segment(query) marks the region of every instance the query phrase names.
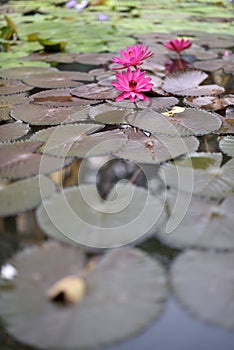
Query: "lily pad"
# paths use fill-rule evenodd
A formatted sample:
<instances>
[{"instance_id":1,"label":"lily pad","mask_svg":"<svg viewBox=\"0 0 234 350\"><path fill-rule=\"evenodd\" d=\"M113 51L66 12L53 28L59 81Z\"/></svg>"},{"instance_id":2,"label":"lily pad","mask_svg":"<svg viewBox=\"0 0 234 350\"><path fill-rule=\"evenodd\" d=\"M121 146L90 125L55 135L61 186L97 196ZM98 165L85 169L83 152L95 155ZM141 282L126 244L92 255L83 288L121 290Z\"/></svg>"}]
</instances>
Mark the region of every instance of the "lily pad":
<instances>
[{"instance_id":1,"label":"lily pad","mask_svg":"<svg viewBox=\"0 0 234 350\"><path fill-rule=\"evenodd\" d=\"M0 120L7 120L11 119L10 114L10 112L14 105L16 105L24 102L28 100L28 94L26 93L19 93L11 95L6 95L0 96Z\"/></svg>"},{"instance_id":2,"label":"lily pad","mask_svg":"<svg viewBox=\"0 0 234 350\"><path fill-rule=\"evenodd\" d=\"M208 96L192 97L188 97L184 99L184 102L188 105L192 107L196 107L208 110L221 110L230 105L234 105L234 95L229 94L231 95L226 95L221 97L213 96Z\"/></svg>"},{"instance_id":3,"label":"lily pad","mask_svg":"<svg viewBox=\"0 0 234 350\"><path fill-rule=\"evenodd\" d=\"M43 91L32 95L31 98L32 102L36 104L40 104L48 106L57 107L63 107L82 106L87 106L93 104L95 104L101 101L93 100L89 100L81 98L78 98L71 94L72 89L52 89L48 91Z\"/></svg>"},{"instance_id":4,"label":"lily pad","mask_svg":"<svg viewBox=\"0 0 234 350\"><path fill-rule=\"evenodd\" d=\"M53 125L73 123L78 121L82 121L88 119L88 107L84 106L64 107L51 107L40 105L34 104L30 103L32 104L27 104L16 106L12 109L10 114L12 118L17 120L21 120L30 124L31 125Z\"/></svg>"},{"instance_id":5,"label":"lily pad","mask_svg":"<svg viewBox=\"0 0 234 350\"><path fill-rule=\"evenodd\" d=\"M78 97L82 98L91 99L98 99L102 100L107 99L112 99L116 98L119 94L119 92L115 89L112 87L101 86L101 85L93 83L94 84L87 84L71 90L71 94Z\"/></svg>"},{"instance_id":6,"label":"lily pad","mask_svg":"<svg viewBox=\"0 0 234 350\"><path fill-rule=\"evenodd\" d=\"M184 108L181 108L173 110L161 114L153 111L147 110L136 112L128 115L126 119L128 123L132 125L141 129L146 130L156 135L159 134L164 134L170 136L178 136L201 135L207 134L218 129L221 125L221 120L217 114L212 113L205 111L196 109Z\"/></svg>"},{"instance_id":7,"label":"lily pad","mask_svg":"<svg viewBox=\"0 0 234 350\"><path fill-rule=\"evenodd\" d=\"M157 230L156 236L165 243L170 246L180 248L184 247L199 248L209 248L225 250L234 250L233 216L234 204L234 196L229 196L220 203L217 201L208 200L197 196L191 196L191 194L186 192L181 192L179 193L171 190L168 194L167 201L167 205L169 216L168 221Z\"/></svg>"},{"instance_id":8,"label":"lily pad","mask_svg":"<svg viewBox=\"0 0 234 350\"><path fill-rule=\"evenodd\" d=\"M146 189L129 184L123 184L119 183L109 194L106 200L102 199L97 191L96 185L81 185L78 187L72 187L51 197L40 206L37 211L37 220L39 225L44 232L49 235L60 240L65 240L69 239L76 243L90 247L101 248L114 247L137 241L146 237L160 224L164 217L163 199L152 195Z\"/></svg>"},{"instance_id":9,"label":"lily pad","mask_svg":"<svg viewBox=\"0 0 234 350\"><path fill-rule=\"evenodd\" d=\"M109 154L119 149L127 140L127 136L119 129L108 131L95 133L91 135L90 134L103 128L104 127L96 124L71 124L73 125L59 126L40 131L32 136L31 140L38 140L46 142L40 150L42 153L62 157L72 157L70 156L82 157L97 156Z\"/></svg>"},{"instance_id":10,"label":"lily pad","mask_svg":"<svg viewBox=\"0 0 234 350\"><path fill-rule=\"evenodd\" d=\"M194 63L194 66L195 68L204 70L208 72L213 72L217 70L222 69L226 72L233 72L234 68L234 64L233 59L228 58L225 60L226 59L221 59L202 61L201 62L199 61Z\"/></svg>"},{"instance_id":11,"label":"lily pad","mask_svg":"<svg viewBox=\"0 0 234 350\"><path fill-rule=\"evenodd\" d=\"M233 157L234 157L234 136L226 136L219 142L219 146L222 151L223 152L227 154L228 156Z\"/></svg>"},{"instance_id":12,"label":"lily pad","mask_svg":"<svg viewBox=\"0 0 234 350\"><path fill-rule=\"evenodd\" d=\"M58 71L56 68L49 67L33 66L21 66L17 67L14 67L6 69L1 70L0 72L0 76L5 79L14 79L21 80L27 77L28 76L36 74L41 74L53 72Z\"/></svg>"},{"instance_id":13,"label":"lily pad","mask_svg":"<svg viewBox=\"0 0 234 350\"><path fill-rule=\"evenodd\" d=\"M4 185L0 185L0 200L2 204L0 210L0 216L5 216L14 215L24 211L32 209L39 205L43 199L52 195L55 190L55 184L48 178L42 175L40 176L32 177L28 179L21 180L8 184Z\"/></svg>"},{"instance_id":14,"label":"lily pad","mask_svg":"<svg viewBox=\"0 0 234 350\"><path fill-rule=\"evenodd\" d=\"M163 165L160 170L160 174L167 185L185 192L197 194L211 198L224 198L234 192L234 159L232 159L227 162L221 167L222 157L222 153L200 153L193 153L186 156L182 159Z\"/></svg>"},{"instance_id":15,"label":"lily pad","mask_svg":"<svg viewBox=\"0 0 234 350\"><path fill-rule=\"evenodd\" d=\"M171 272L171 280L173 289L180 303L191 313L198 318L206 322L233 330L234 330L234 314L233 291L233 275L234 253L220 252L187 251L181 255L174 261Z\"/></svg>"},{"instance_id":16,"label":"lily pad","mask_svg":"<svg viewBox=\"0 0 234 350\"><path fill-rule=\"evenodd\" d=\"M47 293L49 288L62 278L82 274L85 270L83 254L81 250L52 243L47 243L38 248L33 248L20 252L8 262L15 267L18 273L14 281L14 288L2 292L0 304L1 315L9 333L20 341L29 345L47 349L59 349L63 350L79 348L94 348L112 344L135 335L142 330L161 315L167 296L167 278L161 264L138 249L124 247L112 250L99 259L89 262L94 266L86 274L85 281L85 292L82 300L75 304L61 304L48 298ZM65 288L67 280L63 279Z\"/></svg>"},{"instance_id":17,"label":"lily pad","mask_svg":"<svg viewBox=\"0 0 234 350\"><path fill-rule=\"evenodd\" d=\"M120 109L109 104L103 104L93 107L91 107L89 111L89 115L95 120L102 123L107 124L111 124L115 125L122 124L127 124L126 117L133 112L130 110Z\"/></svg>"},{"instance_id":18,"label":"lily pad","mask_svg":"<svg viewBox=\"0 0 234 350\"><path fill-rule=\"evenodd\" d=\"M213 95L217 95L222 93L226 90L222 87L214 84L212 85L204 85L200 86L199 84L203 82L208 76L206 73L199 71L193 70L195 71L187 71L174 73L166 77L162 86L163 89L167 92L172 93L176 95L187 96L192 96Z\"/></svg>"},{"instance_id":19,"label":"lily pad","mask_svg":"<svg viewBox=\"0 0 234 350\"><path fill-rule=\"evenodd\" d=\"M34 87L49 89L65 88L69 88L76 87L84 84L80 83L85 81L88 82L93 81L93 80L92 76L87 73L81 72L62 71L58 71L56 72L46 73L38 75L31 75L25 78L22 79L24 83Z\"/></svg>"},{"instance_id":20,"label":"lily pad","mask_svg":"<svg viewBox=\"0 0 234 350\"><path fill-rule=\"evenodd\" d=\"M28 133L30 129L28 125L21 122L22 121L16 121L18 122L5 124L0 126L0 142L10 141L18 139L22 137Z\"/></svg>"},{"instance_id":21,"label":"lily pad","mask_svg":"<svg viewBox=\"0 0 234 350\"><path fill-rule=\"evenodd\" d=\"M48 174L60 169L68 165L71 161L71 159L68 159L65 161L54 157L33 153L44 143L40 141L31 142L33 141L22 141L20 142L11 143L9 142L0 144L0 178L16 179L20 179L33 176L39 174Z\"/></svg>"},{"instance_id":22,"label":"lily pad","mask_svg":"<svg viewBox=\"0 0 234 350\"><path fill-rule=\"evenodd\" d=\"M156 136L151 135L150 137L146 135L140 131L135 132L131 129L127 130L126 128L125 132L128 137L127 143L114 153L115 156L126 159L141 163L158 164L165 161L170 160L179 156L183 154L196 151L199 145L199 142L194 136L182 138L165 136L160 135Z\"/></svg>"},{"instance_id":23,"label":"lily pad","mask_svg":"<svg viewBox=\"0 0 234 350\"><path fill-rule=\"evenodd\" d=\"M7 80L1 79L0 82L0 94L3 95L10 95L28 91L32 90L32 87L30 87L17 80Z\"/></svg>"},{"instance_id":24,"label":"lily pad","mask_svg":"<svg viewBox=\"0 0 234 350\"><path fill-rule=\"evenodd\" d=\"M169 97L151 97L149 101L140 101L140 99L137 103L137 107L140 109L151 109L156 111L159 110L163 109L168 108L177 104L180 101L176 98L171 96ZM112 101L107 102L119 108L134 109L136 109L136 107L133 103L125 101L116 102Z\"/></svg>"}]
</instances>

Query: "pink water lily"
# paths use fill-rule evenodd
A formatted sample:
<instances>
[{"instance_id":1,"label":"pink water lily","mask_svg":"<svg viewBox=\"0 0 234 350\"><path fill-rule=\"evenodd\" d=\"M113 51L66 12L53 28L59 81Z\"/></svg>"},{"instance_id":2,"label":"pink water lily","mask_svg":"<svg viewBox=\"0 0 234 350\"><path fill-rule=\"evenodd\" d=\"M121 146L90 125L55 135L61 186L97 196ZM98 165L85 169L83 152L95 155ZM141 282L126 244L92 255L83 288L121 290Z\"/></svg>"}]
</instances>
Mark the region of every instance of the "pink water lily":
<instances>
[{"instance_id":1,"label":"pink water lily","mask_svg":"<svg viewBox=\"0 0 234 350\"><path fill-rule=\"evenodd\" d=\"M172 51L174 51L179 54L180 54L180 52L191 47L192 43L189 39L180 38L182 39L178 39L168 40L164 43L163 44L166 48Z\"/></svg>"},{"instance_id":2,"label":"pink water lily","mask_svg":"<svg viewBox=\"0 0 234 350\"><path fill-rule=\"evenodd\" d=\"M130 102L135 102L136 97L137 98L141 100L149 100L149 98L145 96L142 92L145 92L150 91L154 84L150 83L151 79L150 77L145 78L145 71L141 72L139 68L138 68L134 71L133 71L129 68L125 71L121 73L116 73L117 82L112 82L113 86L118 90L123 91L116 99L117 102L127 98L129 98Z\"/></svg>"},{"instance_id":3,"label":"pink water lily","mask_svg":"<svg viewBox=\"0 0 234 350\"><path fill-rule=\"evenodd\" d=\"M126 47L126 50L120 50L120 53L122 57L115 57L113 60L114 63L121 65L122 66L118 67L113 68L113 70L124 69L132 66L136 67L142 64L144 60L152 56L153 54L150 50L149 52L149 47L142 44L140 45L135 45L128 47Z\"/></svg>"}]
</instances>

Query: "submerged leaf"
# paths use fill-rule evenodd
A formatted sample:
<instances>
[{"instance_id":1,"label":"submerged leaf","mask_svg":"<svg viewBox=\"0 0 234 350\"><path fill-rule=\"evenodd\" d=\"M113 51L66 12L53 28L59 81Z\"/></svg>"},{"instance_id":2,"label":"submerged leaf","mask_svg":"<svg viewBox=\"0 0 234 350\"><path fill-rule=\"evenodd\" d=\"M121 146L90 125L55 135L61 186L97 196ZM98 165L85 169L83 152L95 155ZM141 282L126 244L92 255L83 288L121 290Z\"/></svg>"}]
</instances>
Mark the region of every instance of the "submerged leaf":
<instances>
[{"instance_id":1,"label":"submerged leaf","mask_svg":"<svg viewBox=\"0 0 234 350\"><path fill-rule=\"evenodd\" d=\"M160 263L154 260L140 250L128 247L111 250L96 261L95 266L86 276L85 280L86 288L83 298L79 303L65 304L55 300L50 300L46 294L49 288L59 280L68 276L81 274L84 264L84 255L81 250L49 242L38 248L33 248L21 251L8 262L17 269L18 274L14 281L14 288L1 292L0 307L1 315L9 333L21 342L41 348L65 350L69 349L102 347L123 340L136 334L143 329L161 315L167 295L167 277Z\"/></svg>"}]
</instances>

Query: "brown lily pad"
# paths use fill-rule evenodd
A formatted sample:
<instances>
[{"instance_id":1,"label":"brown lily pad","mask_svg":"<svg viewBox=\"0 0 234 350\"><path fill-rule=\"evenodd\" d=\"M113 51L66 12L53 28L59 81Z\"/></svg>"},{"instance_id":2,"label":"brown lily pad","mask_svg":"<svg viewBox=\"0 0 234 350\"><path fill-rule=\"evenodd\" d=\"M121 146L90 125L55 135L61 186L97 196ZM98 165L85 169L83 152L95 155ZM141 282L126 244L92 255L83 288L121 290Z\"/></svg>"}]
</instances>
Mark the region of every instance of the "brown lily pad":
<instances>
[{"instance_id":1,"label":"brown lily pad","mask_svg":"<svg viewBox=\"0 0 234 350\"><path fill-rule=\"evenodd\" d=\"M10 95L28 91L32 90L32 87L30 87L23 83L17 80L8 80L0 79L0 94L3 95Z\"/></svg>"},{"instance_id":2,"label":"brown lily pad","mask_svg":"<svg viewBox=\"0 0 234 350\"><path fill-rule=\"evenodd\" d=\"M9 141L16 140L22 137L28 133L30 129L28 125L20 121L17 121L17 122L5 124L0 126L0 142L4 142Z\"/></svg>"},{"instance_id":3,"label":"brown lily pad","mask_svg":"<svg viewBox=\"0 0 234 350\"><path fill-rule=\"evenodd\" d=\"M112 99L116 98L119 94L119 92L115 89L112 87L101 86L97 84L92 83L94 84L89 84L81 86L75 89L72 89L71 92L72 95L75 96L82 98L91 99L91 100L96 99L102 100L105 99Z\"/></svg>"}]
</instances>

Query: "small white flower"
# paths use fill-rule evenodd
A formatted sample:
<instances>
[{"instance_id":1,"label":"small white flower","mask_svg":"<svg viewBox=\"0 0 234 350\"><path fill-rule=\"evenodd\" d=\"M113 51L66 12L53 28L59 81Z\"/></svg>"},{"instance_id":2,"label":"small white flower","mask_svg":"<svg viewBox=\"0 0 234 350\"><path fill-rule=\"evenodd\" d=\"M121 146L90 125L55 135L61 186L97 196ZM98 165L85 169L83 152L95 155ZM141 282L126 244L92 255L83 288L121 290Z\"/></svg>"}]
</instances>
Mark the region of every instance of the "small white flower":
<instances>
[{"instance_id":1,"label":"small white flower","mask_svg":"<svg viewBox=\"0 0 234 350\"><path fill-rule=\"evenodd\" d=\"M8 280L13 280L15 276L16 277L18 273L16 269L11 265L10 264L6 264L2 266L1 271L1 278Z\"/></svg>"}]
</instances>

